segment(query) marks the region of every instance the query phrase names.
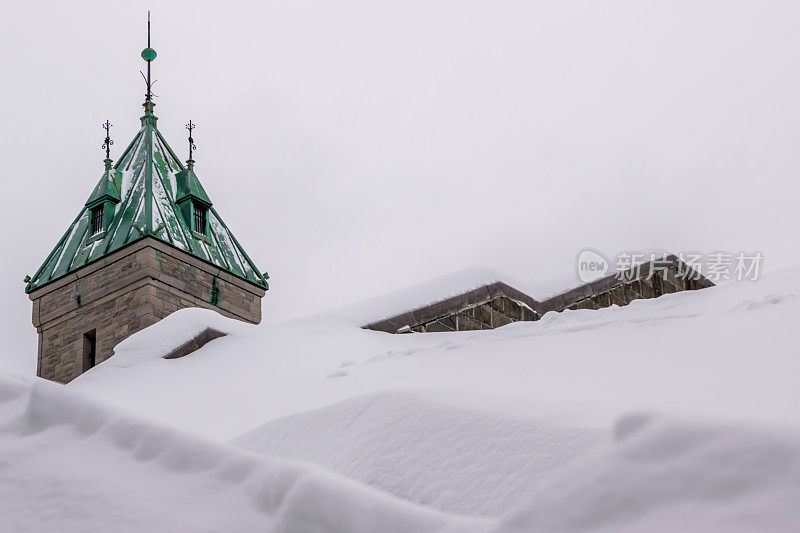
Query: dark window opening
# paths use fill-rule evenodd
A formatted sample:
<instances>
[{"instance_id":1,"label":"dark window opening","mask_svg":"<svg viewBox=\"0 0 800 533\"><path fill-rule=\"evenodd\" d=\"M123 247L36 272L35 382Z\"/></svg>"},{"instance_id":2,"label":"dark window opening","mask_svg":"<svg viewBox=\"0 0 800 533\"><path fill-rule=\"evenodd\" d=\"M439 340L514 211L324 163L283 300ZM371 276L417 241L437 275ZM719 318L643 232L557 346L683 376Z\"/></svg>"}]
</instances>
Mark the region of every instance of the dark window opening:
<instances>
[{"instance_id":1,"label":"dark window opening","mask_svg":"<svg viewBox=\"0 0 800 533\"><path fill-rule=\"evenodd\" d=\"M183 357L203 347L209 342L213 340L227 335L227 334L211 328L207 328L196 335L196 336L164 356L164 359L171 359Z\"/></svg>"},{"instance_id":2,"label":"dark window opening","mask_svg":"<svg viewBox=\"0 0 800 533\"><path fill-rule=\"evenodd\" d=\"M95 366L96 362L96 330L92 330L92 331L85 333L83 339L83 352L82 371L84 372Z\"/></svg>"},{"instance_id":3,"label":"dark window opening","mask_svg":"<svg viewBox=\"0 0 800 533\"><path fill-rule=\"evenodd\" d=\"M194 204L194 211L193 230L197 233L204 234L206 233L207 217L207 208L198 204Z\"/></svg>"},{"instance_id":4,"label":"dark window opening","mask_svg":"<svg viewBox=\"0 0 800 533\"><path fill-rule=\"evenodd\" d=\"M93 208L91 212L91 234L95 235L103 231L103 206L102 205Z\"/></svg>"}]
</instances>

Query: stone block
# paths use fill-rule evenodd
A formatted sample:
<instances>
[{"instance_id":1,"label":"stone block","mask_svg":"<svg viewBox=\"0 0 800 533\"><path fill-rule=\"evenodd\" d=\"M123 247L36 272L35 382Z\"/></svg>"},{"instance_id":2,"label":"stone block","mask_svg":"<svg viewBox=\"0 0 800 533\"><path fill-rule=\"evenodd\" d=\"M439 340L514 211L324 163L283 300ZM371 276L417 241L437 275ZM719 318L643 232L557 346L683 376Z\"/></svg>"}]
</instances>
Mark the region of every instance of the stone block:
<instances>
[{"instance_id":1,"label":"stone block","mask_svg":"<svg viewBox=\"0 0 800 533\"><path fill-rule=\"evenodd\" d=\"M491 319L492 317L491 327L494 328L501 327L510 323L514 321L504 314L500 312L495 309L491 309Z\"/></svg>"},{"instance_id":2,"label":"stone block","mask_svg":"<svg viewBox=\"0 0 800 533\"><path fill-rule=\"evenodd\" d=\"M487 326L492 327L492 311L490 307L485 304L474 307L475 318Z\"/></svg>"},{"instance_id":3,"label":"stone block","mask_svg":"<svg viewBox=\"0 0 800 533\"><path fill-rule=\"evenodd\" d=\"M438 321L435 321L425 324L425 332L445 332L454 331L454 328L449 328Z\"/></svg>"},{"instance_id":4,"label":"stone block","mask_svg":"<svg viewBox=\"0 0 800 533\"><path fill-rule=\"evenodd\" d=\"M466 331L479 330L484 329L484 325L473 317L462 313L457 315L457 326L458 331Z\"/></svg>"}]
</instances>

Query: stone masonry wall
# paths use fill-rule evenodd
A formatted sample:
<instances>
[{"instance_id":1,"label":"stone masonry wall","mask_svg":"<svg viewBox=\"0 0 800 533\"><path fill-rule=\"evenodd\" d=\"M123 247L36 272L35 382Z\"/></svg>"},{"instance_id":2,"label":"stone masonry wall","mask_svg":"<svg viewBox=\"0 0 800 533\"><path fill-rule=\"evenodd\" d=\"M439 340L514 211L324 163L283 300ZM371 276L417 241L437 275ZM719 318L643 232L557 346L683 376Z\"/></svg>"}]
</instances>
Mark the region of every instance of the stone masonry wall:
<instances>
[{"instance_id":1,"label":"stone masonry wall","mask_svg":"<svg viewBox=\"0 0 800 533\"><path fill-rule=\"evenodd\" d=\"M487 329L493 329L517 321L533 321L539 318L535 311L522 302L511 299L506 296L500 295L484 303L468 307L446 316L409 328L415 332L431 332L464 331Z\"/></svg>"},{"instance_id":2,"label":"stone masonry wall","mask_svg":"<svg viewBox=\"0 0 800 533\"><path fill-rule=\"evenodd\" d=\"M30 293L33 304L33 323L39 334L37 374L43 378L65 383L83 373L84 334L95 331L95 362L99 363L112 356L114 347L127 337L182 308L201 307L215 310L228 317L254 323L261 322L260 299L265 294L263 290L154 239L147 238ZM212 301L212 286L218 287L219 295L216 306Z\"/></svg>"}]
</instances>

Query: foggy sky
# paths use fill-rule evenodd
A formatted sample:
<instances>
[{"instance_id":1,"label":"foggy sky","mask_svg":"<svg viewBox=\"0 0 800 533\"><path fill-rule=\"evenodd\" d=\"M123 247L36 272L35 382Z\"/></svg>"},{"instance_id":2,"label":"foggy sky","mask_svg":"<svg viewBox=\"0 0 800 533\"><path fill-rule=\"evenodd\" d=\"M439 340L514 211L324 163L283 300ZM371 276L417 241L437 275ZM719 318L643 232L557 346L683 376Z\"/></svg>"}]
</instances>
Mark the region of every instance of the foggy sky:
<instances>
[{"instance_id":1,"label":"foggy sky","mask_svg":"<svg viewBox=\"0 0 800 533\"><path fill-rule=\"evenodd\" d=\"M264 2L152 2L21 3L3 0L0 11L3 64L0 180L6 225L1 276L4 341L0 369L26 374L35 373L36 337L22 277L34 273L83 205L103 171L103 120L114 123L112 159L118 157L137 131L142 110L146 9L152 9L157 126L180 157L186 158L186 121L196 121L196 170L216 208L257 265L271 275L271 289L263 300L264 322L274 322L353 302L469 266L487 265L522 280L548 279L574 273L576 255L587 246L609 254L660 247L676 251L761 251L768 272L800 263L796 236L798 187L800 7L796 2L523 2L412 1Z\"/></svg>"}]
</instances>

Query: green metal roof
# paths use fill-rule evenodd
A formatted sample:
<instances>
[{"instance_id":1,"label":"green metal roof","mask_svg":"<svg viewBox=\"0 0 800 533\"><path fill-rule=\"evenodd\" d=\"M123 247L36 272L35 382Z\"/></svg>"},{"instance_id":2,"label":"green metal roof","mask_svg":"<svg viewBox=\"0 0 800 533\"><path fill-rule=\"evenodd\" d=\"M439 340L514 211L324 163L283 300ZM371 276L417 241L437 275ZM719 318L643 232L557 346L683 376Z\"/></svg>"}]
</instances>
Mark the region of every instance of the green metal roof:
<instances>
[{"instance_id":1,"label":"green metal roof","mask_svg":"<svg viewBox=\"0 0 800 533\"><path fill-rule=\"evenodd\" d=\"M119 188L119 184L121 181L121 173L111 167L112 160L107 158L104 162L106 166L105 171L86 204L87 207L91 208L105 201L119 202L121 199Z\"/></svg>"},{"instance_id":2,"label":"green metal roof","mask_svg":"<svg viewBox=\"0 0 800 533\"><path fill-rule=\"evenodd\" d=\"M208 206L212 205L212 203L196 175L193 168L194 160L188 160L188 168L176 174L177 182L177 193L175 199L177 203L181 203L186 198L195 199Z\"/></svg>"},{"instance_id":3,"label":"green metal roof","mask_svg":"<svg viewBox=\"0 0 800 533\"><path fill-rule=\"evenodd\" d=\"M156 127L157 118L153 113L153 103L149 100L145 104L145 114L141 119L141 128L112 169L108 160L103 176L77 217L40 268L25 287L29 292L142 238L151 237L162 241L264 289L268 288L267 275L262 275L215 210L192 168L185 168ZM203 236L192 231L176 201L189 196L207 206L207 232ZM91 236L91 207L102 205L113 211L103 233Z\"/></svg>"}]
</instances>

